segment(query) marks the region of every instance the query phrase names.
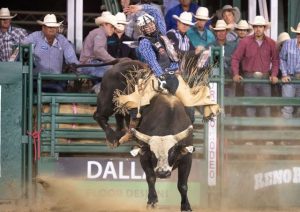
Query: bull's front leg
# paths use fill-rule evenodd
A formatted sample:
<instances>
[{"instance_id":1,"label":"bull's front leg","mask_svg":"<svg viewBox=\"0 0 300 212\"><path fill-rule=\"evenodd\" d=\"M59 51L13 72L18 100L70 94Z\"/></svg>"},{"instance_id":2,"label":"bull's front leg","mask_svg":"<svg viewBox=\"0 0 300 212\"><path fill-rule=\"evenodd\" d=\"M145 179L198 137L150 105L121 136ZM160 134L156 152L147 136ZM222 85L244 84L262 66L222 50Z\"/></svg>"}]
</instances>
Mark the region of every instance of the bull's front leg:
<instances>
[{"instance_id":1,"label":"bull's front leg","mask_svg":"<svg viewBox=\"0 0 300 212\"><path fill-rule=\"evenodd\" d=\"M108 143L111 147L116 147L118 144L119 137L118 136L114 130L111 127L108 123L109 116L107 115L103 115L101 112L97 111L94 114L94 118L100 126L104 131L106 136L106 141L107 139Z\"/></svg>"},{"instance_id":2,"label":"bull's front leg","mask_svg":"<svg viewBox=\"0 0 300 212\"><path fill-rule=\"evenodd\" d=\"M156 176L154 171L153 166L151 162L151 156L143 155L141 155L140 159L142 167L144 171L146 176L146 180L148 185L148 195L147 208L155 208L158 201L157 193L155 187L156 180ZM146 152L145 154L147 154Z\"/></svg>"},{"instance_id":3,"label":"bull's front leg","mask_svg":"<svg viewBox=\"0 0 300 212\"><path fill-rule=\"evenodd\" d=\"M181 211L192 211L188 198L187 193L188 189L188 185L187 183L189 175L191 169L192 159L192 155L190 154L186 154L188 155L184 156L179 163L178 168L178 182L177 186L179 191L181 195Z\"/></svg>"}]
</instances>

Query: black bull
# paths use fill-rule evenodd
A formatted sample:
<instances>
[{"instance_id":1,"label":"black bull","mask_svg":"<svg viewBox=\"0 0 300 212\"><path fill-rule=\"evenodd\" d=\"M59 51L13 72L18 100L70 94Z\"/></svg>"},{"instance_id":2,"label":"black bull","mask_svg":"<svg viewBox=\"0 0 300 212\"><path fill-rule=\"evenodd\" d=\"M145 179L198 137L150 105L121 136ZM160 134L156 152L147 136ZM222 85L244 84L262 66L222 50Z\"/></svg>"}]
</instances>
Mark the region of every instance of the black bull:
<instances>
[{"instance_id":1,"label":"black bull","mask_svg":"<svg viewBox=\"0 0 300 212\"><path fill-rule=\"evenodd\" d=\"M150 101L150 105L143 110L142 117L138 130L139 131L133 130L134 134L139 140L140 150L139 152L141 165L146 175L146 179L148 184L148 200L147 204L154 207L158 200L155 188L156 177L163 178L171 176L171 171L178 168L178 178L177 187L181 195L181 211L191 211L191 209L187 195L188 187L187 183L192 163L192 154L188 152L186 147L192 147L193 144L191 121L182 103L176 97L161 94L155 97ZM169 170L164 170L163 165L164 162L172 169ZM165 157L166 161L164 161L164 153L165 153Z\"/></svg>"},{"instance_id":2,"label":"black bull","mask_svg":"<svg viewBox=\"0 0 300 212\"><path fill-rule=\"evenodd\" d=\"M159 95L151 100L150 105L146 107L142 110L142 116L138 130L133 132L137 138L141 138L136 134L140 132L149 137L154 137L179 134L191 125L191 121L182 103L175 96ZM118 143L119 138L124 135L124 116L115 113L117 125L115 132L108 123L108 119L114 112L115 105L112 100L115 89L124 90L126 87L126 81L124 75L128 69L137 68L145 68L144 64L138 61L126 61L126 60L117 64L104 75L101 85L101 90L98 96L97 105L97 110L94 115L94 118L105 131L107 140L112 143ZM177 140L167 147L167 157L166 161L168 166L172 169L178 168L178 182L177 186L181 196L181 210L187 211L191 210L187 195L187 182L191 167L192 161L192 155L187 151L185 147L192 146L192 136L189 132L186 137ZM146 175L149 190L148 197L148 205L154 207L158 200L155 188L156 177L164 178L170 176L171 172L162 169L158 167L158 163L162 162L160 157L153 149L151 142L140 141L144 139L139 139L140 152L140 161Z\"/></svg>"}]
</instances>

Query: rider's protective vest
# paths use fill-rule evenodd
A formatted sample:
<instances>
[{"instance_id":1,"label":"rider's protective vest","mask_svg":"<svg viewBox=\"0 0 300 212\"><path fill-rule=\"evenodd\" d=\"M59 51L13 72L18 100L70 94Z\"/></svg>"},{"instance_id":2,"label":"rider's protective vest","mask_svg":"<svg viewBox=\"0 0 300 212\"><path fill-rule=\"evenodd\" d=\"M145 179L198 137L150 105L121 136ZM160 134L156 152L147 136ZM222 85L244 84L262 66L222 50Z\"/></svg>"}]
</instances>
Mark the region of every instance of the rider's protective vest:
<instances>
[{"instance_id":1,"label":"rider's protective vest","mask_svg":"<svg viewBox=\"0 0 300 212\"><path fill-rule=\"evenodd\" d=\"M165 69L170 67L171 62L178 62L178 59L176 51L175 51L173 46L169 40L166 36L158 35L160 36L148 37L149 36L140 37L140 39L144 38L148 39L151 43L152 44L152 48L156 54L157 60L162 69L165 70Z\"/></svg>"}]
</instances>

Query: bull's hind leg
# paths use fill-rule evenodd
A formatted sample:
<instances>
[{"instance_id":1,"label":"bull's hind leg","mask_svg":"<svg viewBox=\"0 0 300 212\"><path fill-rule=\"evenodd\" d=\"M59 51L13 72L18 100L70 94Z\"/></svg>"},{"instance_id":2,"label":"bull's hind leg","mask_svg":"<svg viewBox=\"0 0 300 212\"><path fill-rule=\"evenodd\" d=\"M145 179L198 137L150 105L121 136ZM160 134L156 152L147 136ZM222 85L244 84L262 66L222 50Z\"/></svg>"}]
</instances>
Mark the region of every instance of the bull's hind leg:
<instances>
[{"instance_id":1,"label":"bull's hind leg","mask_svg":"<svg viewBox=\"0 0 300 212\"><path fill-rule=\"evenodd\" d=\"M189 175L191 168L192 160L192 156L193 155L189 154L183 157L178 166L178 182L177 186L179 191L181 195L181 211L192 211L187 195L188 187L187 183Z\"/></svg>"}]
</instances>

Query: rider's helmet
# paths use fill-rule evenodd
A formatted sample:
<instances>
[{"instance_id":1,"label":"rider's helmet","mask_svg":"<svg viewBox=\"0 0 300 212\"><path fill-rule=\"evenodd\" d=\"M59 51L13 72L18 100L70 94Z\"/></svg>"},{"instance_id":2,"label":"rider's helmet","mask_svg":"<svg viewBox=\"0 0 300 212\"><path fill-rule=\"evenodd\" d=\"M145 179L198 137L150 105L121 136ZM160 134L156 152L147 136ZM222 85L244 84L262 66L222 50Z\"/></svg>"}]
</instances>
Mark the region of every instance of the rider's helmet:
<instances>
[{"instance_id":1,"label":"rider's helmet","mask_svg":"<svg viewBox=\"0 0 300 212\"><path fill-rule=\"evenodd\" d=\"M146 13L137 18L137 25L143 34L146 35L150 36L156 33L157 31L155 23L155 21L154 17Z\"/></svg>"}]
</instances>

